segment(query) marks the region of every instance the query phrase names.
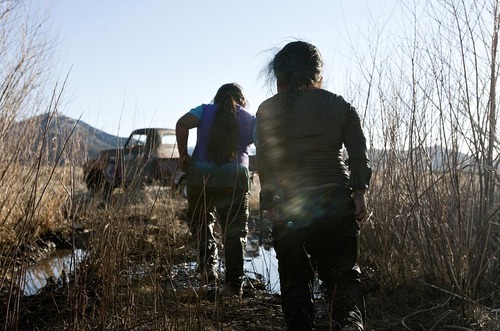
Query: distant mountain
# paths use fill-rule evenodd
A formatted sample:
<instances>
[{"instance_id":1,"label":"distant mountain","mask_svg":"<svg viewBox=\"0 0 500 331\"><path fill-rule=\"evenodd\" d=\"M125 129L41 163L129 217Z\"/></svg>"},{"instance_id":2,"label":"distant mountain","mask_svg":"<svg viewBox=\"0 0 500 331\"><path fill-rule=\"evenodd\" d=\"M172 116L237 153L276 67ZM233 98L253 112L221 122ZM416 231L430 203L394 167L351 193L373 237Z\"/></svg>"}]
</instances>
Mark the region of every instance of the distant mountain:
<instances>
[{"instance_id":1,"label":"distant mountain","mask_svg":"<svg viewBox=\"0 0 500 331\"><path fill-rule=\"evenodd\" d=\"M9 141L17 150L22 149L18 159L28 162L34 158L40 158L44 163L53 164L64 164L68 161L74 164L82 164L90 158L96 158L101 150L118 148L123 146L127 138L115 136L93 127L86 123L58 113L50 113L37 116L18 122L8 131ZM413 166L420 170L429 169L436 171L442 171L449 167L467 167L475 163L471 157L465 154L457 152L453 153L442 146L435 146L423 148L417 148L411 151L404 151L374 150L369 151L371 162L374 169L382 170L389 164L399 163L403 164L408 162L410 153L415 163ZM252 156L252 168L256 167ZM255 156L255 148L250 153ZM193 147L189 147L189 152L192 153ZM2 118L0 118L0 129L2 126ZM23 139L25 143L17 143Z\"/></svg>"},{"instance_id":2,"label":"distant mountain","mask_svg":"<svg viewBox=\"0 0 500 331\"><path fill-rule=\"evenodd\" d=\"M426 171L430 170L440 172L445 171L451 168L458 168L462 169L471 168L475 163L474 159L469 155L456 151L449 150L442 146L436 145L429 147L421 147L415 148L411 151L407 150L401 151L373 149L369 151L369 156L371 163L373 169L382 170L391 165L399 164L404 165L409 165L408 162L414 162L411 166L414 170L421 171Z\"/></svg>"},{"instance_id":3,"label":"distant mountain","mask_svg":"<svg viewBox=\"0 0 500 331\"><path fill-rule=\"evenodd\" d=\"M118 137L97 129L82 121L77 120L58 113L51 113L37 116L18 122L16 124L11 133L18 137L27 133L34 135L31 139L31 148L35 154L30 157L43 155L43 160L51 164L56 161L60 164L64 164L69 160L80 164L91 158L95 158L101 150L122 147L128 137Z\"/></svg>"}]
</instances>

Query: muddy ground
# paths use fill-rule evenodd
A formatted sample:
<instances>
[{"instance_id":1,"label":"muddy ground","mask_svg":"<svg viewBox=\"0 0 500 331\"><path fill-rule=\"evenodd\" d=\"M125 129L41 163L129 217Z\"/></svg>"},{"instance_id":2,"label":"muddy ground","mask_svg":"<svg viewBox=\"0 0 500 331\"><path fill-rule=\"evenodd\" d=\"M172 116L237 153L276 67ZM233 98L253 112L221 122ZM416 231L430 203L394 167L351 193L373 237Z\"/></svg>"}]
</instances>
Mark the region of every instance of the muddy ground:
<instances>
[{"instance_id":1,"label":"muddy ground","mask_svg":"<svg viewBox=\"0 0 500 331\"><path fill-rule=\"evenodd\" d=\"M253 274L247 279L242 299L217 296L218 289L200 287L198 275L190 263L180 263L195 259L193 243L185 228L176 234L176 241L170 243L169 262L177 260L178 264L160 265L143 272L142 277L158 277L161 288L162 303L159 311L154 307L146 307L154 302L143 298L138 309L146 313L129 324L109 323L106 327L92 320L103 301L97 289L100 285L90 276L86 288L96 287L95 291L86 291L88 309L85 313L89 319L88 330L162 330L161 325L171 325L172 315L178 322L169 330L284 330L285 326L280 305L280 293L272 293L261 275ZM384 286L381 277L374 266L363 265L363 284L365 291L367 310L367 330L498 330L498 316L487 309L476 304L465 301L439 288L417 279L388 288ZM21 330L54 330L77 329L70 322L73 312L70 304L75 295L74 287L60 279L51 279L35 295L25 296L19 302L19 314L15 324L6 327ZM154 256L154 241L162 240L160 219L141 215L129 215L127 230L136 231L136 241L146 241L138 246L142 251L130 252L131 256L147 256L149 249ZM89 242L89 232L82 226L75 231L50 232L38 241L39 248L29 248L35 262L51 249L66 249L75 243L84 249ZM250 235L252 240L272 244L266 227L257 213L253 213L250 222ZM13 308L8 306L13 293L3 292L2 299L0 322L12 321L9 311ZM318 330L328 330L323 303L318 298L317 311ZM135 285L133 278L127 286L117 285L115 295L127 296L138 289L133 286L145 286L139 282ZM180 209L177 214L180 221L185 210ZM181 228L185 226L181 220L177 225ZM68 276L69 283L74 278ZM83 217L80 223L85 224Z\"/></svg>"}]
</instances>

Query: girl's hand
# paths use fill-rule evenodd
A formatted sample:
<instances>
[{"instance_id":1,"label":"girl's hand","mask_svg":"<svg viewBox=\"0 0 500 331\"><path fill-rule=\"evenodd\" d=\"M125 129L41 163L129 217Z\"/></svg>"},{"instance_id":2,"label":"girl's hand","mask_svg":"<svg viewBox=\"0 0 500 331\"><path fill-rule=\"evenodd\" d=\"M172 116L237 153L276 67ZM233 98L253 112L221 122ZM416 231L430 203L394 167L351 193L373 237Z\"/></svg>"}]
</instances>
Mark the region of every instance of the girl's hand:
<instances>
[{"instance_id":1,"label":"girl's hand","mask_svg":"<svg viewBox=\"0 0 500 331\"><path fill-rule=\"evenodd\" d=\"M184 154L179 158L178 167L180 169L185 172L187 171L191 158L188 154Z\"/></svg>"},{"instance_id":2,"label":"girl's hand","mask_svg":"<svg viewBox=\"0 0 500 331\"><path fill-rule=\"evenodd\" d=\"M361 221L365 218L367 211L364 194L365 196L365 190L358 190L354 191L353 199L354 199L355 210L353 215L354 217L357 221Z\"/></svg>"}]
</instances>

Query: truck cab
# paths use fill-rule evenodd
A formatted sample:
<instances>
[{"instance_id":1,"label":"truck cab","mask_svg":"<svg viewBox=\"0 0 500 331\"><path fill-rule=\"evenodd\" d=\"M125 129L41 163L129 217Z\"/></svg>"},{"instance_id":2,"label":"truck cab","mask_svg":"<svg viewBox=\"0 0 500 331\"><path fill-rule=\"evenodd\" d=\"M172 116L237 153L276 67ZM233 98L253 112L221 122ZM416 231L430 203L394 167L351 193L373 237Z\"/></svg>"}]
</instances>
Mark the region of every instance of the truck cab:
<instances>
[{"instance_id":1,"label":"truck cab","mask_svg":"<svg viewBox=\"0 0 500 331\"><path fill-rule=\"evenodd\" d=\"M84 175L86 184L89 191L112 190L117 187L128 187L134 185L160 185L181 188L185 185L185 173L177 168L179 156L177 149L175 130L166 128L144 128L134 130L130 135L122 148L112 149L100 151L98 159L90 160L84 165Z\"/></svg>"}]
</instances>

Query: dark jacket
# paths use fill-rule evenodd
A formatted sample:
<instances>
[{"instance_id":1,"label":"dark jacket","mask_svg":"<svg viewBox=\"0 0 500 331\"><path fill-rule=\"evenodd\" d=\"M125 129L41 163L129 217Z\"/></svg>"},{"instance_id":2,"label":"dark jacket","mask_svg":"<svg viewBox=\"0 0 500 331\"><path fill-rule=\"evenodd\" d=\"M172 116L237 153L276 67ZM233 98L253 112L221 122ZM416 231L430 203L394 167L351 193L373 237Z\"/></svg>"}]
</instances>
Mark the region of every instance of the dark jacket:
<instances>
[{"instance_id":1,"label":"dark jacket","mask_svg":"<svg viewBox=\"0 0 500 331\"><path fill-rule=\"evenodd\" d=\"M278 196L281 199L298 195L305 191L319 189L326 187L339 187L350 190L367 188L371 177L371 170L367 153L366 140L361 127L359 116L354 108L341 97L322 89L308 89L292 92L280 93L263 102L258 108L256 125L257 135L256 141L259 176L261 183L261 207L266 210ZM348 153L348 166L344 160L343 145Z\"/></svg>"}]
</instances>

